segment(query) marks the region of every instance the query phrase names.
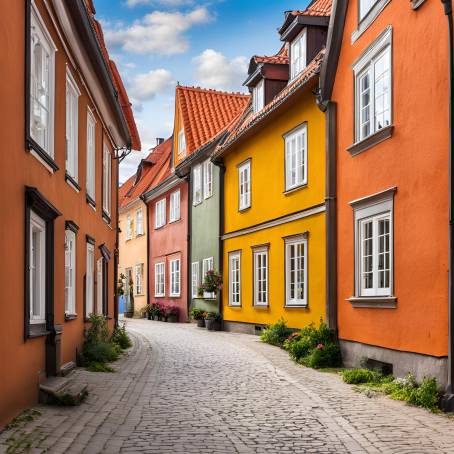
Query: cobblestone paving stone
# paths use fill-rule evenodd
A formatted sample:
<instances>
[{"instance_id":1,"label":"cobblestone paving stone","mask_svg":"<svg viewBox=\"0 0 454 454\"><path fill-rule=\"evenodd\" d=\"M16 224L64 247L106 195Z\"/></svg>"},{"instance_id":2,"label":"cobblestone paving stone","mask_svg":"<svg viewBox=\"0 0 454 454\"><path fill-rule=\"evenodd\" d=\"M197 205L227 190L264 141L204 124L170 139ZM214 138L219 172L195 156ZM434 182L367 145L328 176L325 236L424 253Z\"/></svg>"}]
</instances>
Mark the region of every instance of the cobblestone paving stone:
<instances>
[{"instance_id":1,"label":"cobblestone paving stone","mask_svg":"<svg viewBox=\"0 0 454 454\"><path fill-rule=\"evenodd\" d=\"M70 453L201 453L454 453L454 420L378 396L370 398L345 385L337 375L304 368L291 362L285 352L261 343L257 337L238 334L208 332L191 325L181 325L130 319L126 325L134 340L134 347L115 365L116 373L92 373L79 369L73 373L80 380L89 383L89 397L79 408L36 407L44 414L21 430L20 435L36 441L31 452ZM6 452L6 441L13 431L7 431L0 435L0 452Z\"/></svg>"}]
</instances>

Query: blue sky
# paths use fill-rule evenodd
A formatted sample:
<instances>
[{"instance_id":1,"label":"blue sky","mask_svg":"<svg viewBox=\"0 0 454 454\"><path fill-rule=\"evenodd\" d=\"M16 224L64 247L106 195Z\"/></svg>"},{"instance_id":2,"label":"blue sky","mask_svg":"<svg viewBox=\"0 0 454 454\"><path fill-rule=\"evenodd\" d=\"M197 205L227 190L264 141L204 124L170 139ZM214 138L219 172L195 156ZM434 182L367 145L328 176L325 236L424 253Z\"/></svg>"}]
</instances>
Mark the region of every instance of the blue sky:
<instances>
[{"instance_id":1,"label":"blue sky","mask_svg":"<svg viewBox=\"0 0 454 454\"><path fill-rule=\"evenodd\" d=\"M305 9L310 0L293 1L263 0L214 0L207 2L195 0L95 0L96 16L102 23L109 51L119 68L132 102L142 141L143 153L134 153L122 163L120 182L125 181L136 169L137 164L154 144L156 137L167 137L172 133L174 108L174 92L176 83L233 91L243 91L242 83L245 77L249 60L252 55L269 55L275 53L281 45L277 31L284 19L284 10Z\"/></svg>"}]
</instances>

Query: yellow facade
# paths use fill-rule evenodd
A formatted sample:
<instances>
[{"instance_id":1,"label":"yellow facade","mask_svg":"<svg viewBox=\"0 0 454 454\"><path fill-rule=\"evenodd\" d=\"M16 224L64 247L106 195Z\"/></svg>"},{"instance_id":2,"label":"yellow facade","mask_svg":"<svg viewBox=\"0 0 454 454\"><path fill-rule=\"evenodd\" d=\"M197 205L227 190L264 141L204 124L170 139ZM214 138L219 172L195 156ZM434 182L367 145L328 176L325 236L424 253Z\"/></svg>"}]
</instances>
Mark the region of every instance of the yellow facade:
<instances>
[{"instance_id":1,"label":"yellow facade","mask_svg":"<svg viewBox=\"0 0 454 454\"><path fill-rule=\"evenodd\" d=\"M303 93L296 93L277 111L257 125L246 138L240 139L231 145L224 156L225 174L224 212L225 216L224 233L224 276L223 307L225 320L245 323L270 324L283 317L290 327L298 328L313 322L318 323L321 317L325 319L325 283L326 279L325 252L325 214L324 209L325 187L325 116L317 107L310 87L306 87ZM285 239L291 236L305 234L307 238L307 307L286 307L286 292ZM307 124L307 155L308 163L307 184L293 191L285 192L285 148L284 135L303 123ZM253 246L268 245L268 307L259 307L254 304ZM241 251L241 307L229 306L229 254L233 251ZM249 158L251 163L251 207L244 211L239 211L238 165ZM242 231L253 228L254 232Z\"/></svg>"}]
</instances>

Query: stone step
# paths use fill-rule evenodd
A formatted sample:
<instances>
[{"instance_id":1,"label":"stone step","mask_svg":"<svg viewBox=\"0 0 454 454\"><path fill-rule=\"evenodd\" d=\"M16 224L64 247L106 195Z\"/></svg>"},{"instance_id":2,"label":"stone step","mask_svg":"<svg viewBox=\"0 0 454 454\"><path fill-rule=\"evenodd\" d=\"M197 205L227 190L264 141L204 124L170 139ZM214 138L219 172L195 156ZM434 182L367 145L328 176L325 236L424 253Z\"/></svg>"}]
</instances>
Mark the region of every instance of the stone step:
<instances>
[{"instance_id":1,"label":"stone step","mask_svg":"<svg viewBox=\"0 0 454 454\"><path fill-rule=\"evenodd\" d=\"M88 393L87 390L87 384L75 381L73 377L68 376L64 377L50 377L40 385L39 398L39 402L46 404L57 404L67 406L72 406L79 405L84 399Z\"/></svg>"}]
</instances>

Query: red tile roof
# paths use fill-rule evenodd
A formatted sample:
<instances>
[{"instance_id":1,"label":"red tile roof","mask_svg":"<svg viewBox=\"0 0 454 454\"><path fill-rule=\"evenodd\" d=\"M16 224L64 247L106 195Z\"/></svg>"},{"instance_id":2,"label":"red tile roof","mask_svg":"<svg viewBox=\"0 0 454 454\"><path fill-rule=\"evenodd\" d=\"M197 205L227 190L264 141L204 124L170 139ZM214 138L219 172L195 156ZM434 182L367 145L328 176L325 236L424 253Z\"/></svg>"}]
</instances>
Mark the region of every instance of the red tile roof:
<instances>
[{"instance_id":1,"label":"red tile roof","mask_svg":"<svg viewBox=\"0 0 454 454\"><path fill-rule=\"evenodd\" d=\"M257 64L260 63L283 64L288 64L289 60L288 51L288 45L286 42L281 48L277 54L270 56L253 56L252 58Z\"/></svg>"},{"instance_id":2,"label":"red tile roof","mask_svg":"<svg viewBox=\"0 0 454 454\"><path fill-rule=\"evenodd\" d=\"M119 201L120 209L137 200L143 193L161 182L170 175L171 167L171 157L173 141L172 137L166 140L155 148L139 165L136 173L129 178L119 189Z\"/></svg>"},{"instance_id":3,"label":"red tile roof","mask_svg":"<svg viewBox=\"0 0 454 454\"><path fill-rule=\"evenodd\" d=\"M105 62L111 76L113 85L118 93L118 99L131 136L131 147L135 150L141 150L141 143L140 138L135 121L131 105L123 82L115 63L111 60L105 43L104 36L101 25L94 17L95 12L93 0L86 0L87 11L98 41L100 49L104 57Z\"/></svg>"},{"instance_id":4,"label":"red tile roof","mask_svg":"<svg viewBox=\"0 0 454 454\"><path fill-rule=\"evenodd\" d=\"M295 16L301 15L310 16L330 16L331 12L332 4L332 0L314 0L305 10L301 11L292 11L291 14Z\"/></svg>"},{"instance_id":5,"label":"red tile roof","mask_svg":"<svg viewBox=\"0 0 454 454\"><path fill-rule=\"evenodd\" d=\"M245 94L224 92L211 89L204 89L197 87L176 86L176 102L180 109L182 116L182 120L185 132L187 149L189 154L207 144L216 137L241 113L248 102L250 96Z\"/></svg>"},{"instance_id":6,"label":"red tile roof","mask_svg":"<svg viewBox=\"0 0 454 454\"><path fill-rule=\"evenodd\" d=\"M300 74L288 85L269 103L261 110L254 115L250 101L242 116L237 123L233 126L229 135L222 145L218 146L214 154L215 157L220 156L238 139L245 133L254 127L270 113L283 104L292 95L314 77L318 76L326 49L322 49L319 53Z\"/></svg>"}]
</instances>

